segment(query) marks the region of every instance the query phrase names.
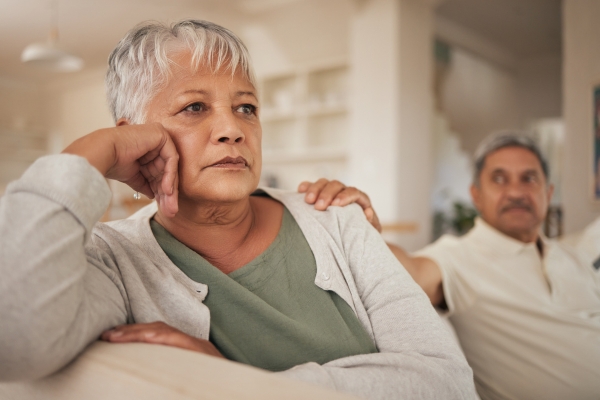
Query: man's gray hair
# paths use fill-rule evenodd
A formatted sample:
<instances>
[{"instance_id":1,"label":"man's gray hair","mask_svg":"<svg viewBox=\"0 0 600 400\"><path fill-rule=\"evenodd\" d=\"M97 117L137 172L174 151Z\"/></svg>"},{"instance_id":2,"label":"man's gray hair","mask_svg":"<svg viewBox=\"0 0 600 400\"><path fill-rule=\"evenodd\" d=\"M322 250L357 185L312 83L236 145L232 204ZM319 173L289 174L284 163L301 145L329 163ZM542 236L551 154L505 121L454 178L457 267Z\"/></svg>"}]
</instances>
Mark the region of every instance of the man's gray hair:
<instances>
[{"instance_id":1,"label":"man's gray hair","mask_svg":"<svg viewBox=\"0 0 600 400\"><path fill-rule=\"evenodd\" d=\"M196 69L202 66L209 66L214 73L222 69L229 70L233 76L237 71L241 72L256 89L256 83L247 48L237 36L227 29L211 22L196 20L184 20L168 26L154 21L144 22L131 29L118 44L109 57L109 66L105 81L109 108L116 123L121 118L126 118L130 123L137 124L145 122L146 116L145 109L148 103L168 80L172 61L169 56L185 51L190 51L192 55L192 68Z\"/></svg>"},{"instance_id":2,"label":"man's gray hair","mask_svg":"<svg viewBox=\"0 0 600 400\"><path fill-rule=\"evenodd\" d=\"M474 174L473 181L474 185L479 186L480 180L480 175L485 165L486 157L491 153L500 149L508 147L518 147L526 149L532 152L538 158L542 170L547 180L549 176L549 170L548 163L534 139L523 133L513 132L500 132L489 136L480 143L474 154Z\"/></svg>"}]
</instances>

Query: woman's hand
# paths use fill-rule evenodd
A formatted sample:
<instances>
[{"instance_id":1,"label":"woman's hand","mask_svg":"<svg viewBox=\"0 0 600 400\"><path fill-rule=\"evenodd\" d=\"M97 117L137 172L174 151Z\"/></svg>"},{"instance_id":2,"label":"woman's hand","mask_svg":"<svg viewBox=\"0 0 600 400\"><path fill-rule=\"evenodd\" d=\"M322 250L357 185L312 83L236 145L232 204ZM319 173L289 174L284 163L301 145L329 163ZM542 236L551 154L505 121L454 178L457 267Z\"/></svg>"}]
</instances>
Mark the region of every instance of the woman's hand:
<instances>
[{"instance_id":1,"label":"woman's hand","mask_svg":"<svg viewBox=\"0 0 600 400\"><path fill-rule=\"evenodd\" d=\"M336 180L330 181L323 178L315 182L303 181L298 188L298 192L305 193L305 201L310 204L315 204L315 209L323 211L331 205L336 206L345 206L352 203L357 203L362 207L368 221L381 233L382 227L369 199L368 195L354 187L348 187Z\"/></svg>"},{"instance_id":2,"label":"woman's hand","mask_svg":"<svg viewBox=\"0 0 600 400\"><path fill-rule=\"evenodd\" d=\"M178 212L177 198L178 192L178 164L179 156L175 146L169 134L161 124L146 124L144 125L126 125L98 130L78 139L66 148L63 152L78 155L84 157L107 178L124 182L135 190L144 194L150 198L156 198L159 207L166 216L172 217Z\"/></svg>"},{"instance_id":3,"label":"woman's hand","mask_svg":"<svg viewBox=\"0 0 600 400\"><path fill-rule=\"evenodd\" d=\"M176 347L199 352L212 356L224 358L222 354L218 351L212 343L206 340L190 336L162 322L155 322L151 323L122 325L102 333L101 339L108 342L116 343L141 342L155 344L159 344Z\"/></svg>"}]
</instances>

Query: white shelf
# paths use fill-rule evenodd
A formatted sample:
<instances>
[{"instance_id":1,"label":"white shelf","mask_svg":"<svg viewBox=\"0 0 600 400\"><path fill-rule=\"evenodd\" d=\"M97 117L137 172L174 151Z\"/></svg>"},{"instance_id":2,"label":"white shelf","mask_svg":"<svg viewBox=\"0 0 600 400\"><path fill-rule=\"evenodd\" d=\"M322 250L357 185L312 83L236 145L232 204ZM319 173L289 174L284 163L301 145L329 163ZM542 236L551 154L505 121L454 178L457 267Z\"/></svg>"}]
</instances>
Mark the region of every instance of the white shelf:
<instances>
[{"instance_id":1,"label":"white shelf","mask_svg":"<svg viewBox=\"0 0 600 400\"><path fill-rule=\"evenodd\" d=\"M310 106L311 108L308 113L308 117L315 117L328 116L339 115L344 114L348 112L347 106L340 105L342 106L324 106L319 108Z\"/></svg>"},{"instance_id":2,"label":"white shelf","mask_svg":"<svg viewBox=\"0 0 600 400\"><path fill-rule=\"evenodd\" d=\"M347 138L350 113L348 106L348 67L346 62L337 62L309 66L289 72L268 77L263 77L260 81L260 89L262 106L261 115L263 135L264 184L272 184L287 189L293 189L302 180L324 177L330 179L343 179L347 174Z\"/></svg>"},{"instance_id":3,"label":"white shelf","mask_svg":"<svg viewBox=\"0 0 600 400\"><path fill-rule=\"evenodd\" d=\"M272 122L276 122L292 120L296 119L300 117L297 113L282 113L275 110L263 110L260 116L261 121L264 123Z\"/></svg>"},{"instance_id":4,"label":"white shelf","mask_svg":"<svg viewBox=\"0 0 600 400\"><path fill-rule=\"evenodd\" d=\"M288 150L286 151L265 151L263 154L263 161L264 165L277 164L306 163L313 162L319 162L334 161L338 162L347 160L347 153L345 149L316 148L314 149L299 151Z\"/></svg>"}]
</instances>

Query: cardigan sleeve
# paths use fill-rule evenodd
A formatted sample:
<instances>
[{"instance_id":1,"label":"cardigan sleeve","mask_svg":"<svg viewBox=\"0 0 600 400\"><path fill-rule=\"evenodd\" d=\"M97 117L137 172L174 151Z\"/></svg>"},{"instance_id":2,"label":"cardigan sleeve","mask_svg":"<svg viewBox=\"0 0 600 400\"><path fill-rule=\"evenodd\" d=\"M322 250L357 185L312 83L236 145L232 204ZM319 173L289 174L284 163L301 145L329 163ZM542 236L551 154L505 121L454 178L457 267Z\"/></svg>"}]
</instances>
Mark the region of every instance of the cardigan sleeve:
<instances>
[{"instance_id":1,"label":"cardigan sleeve","mask_svg":"<svg viewBox=\"0 0 600 400\"><path fill-rule=\"evenodd\" d=\"M44 157L36 161L20 179L10 184L0 202L0 322L0 381L33 379L48 375L68 363L104 330L126 321L126 309L122 295L111 277L94 250L86 252L85 245L89 244L92 228L104 212L110 200L110 191L102 175L81 157L63 154Z\"/></svg>"},{"instance_id":2,"label":"cardigan sleeve","mask_svg":"<svg viewBox=\"0 0 600 400\"><path fill-rule=\"evenodd\" d=\"M287 376L328 386L335 389L372 399L407 398L432 399L465 399L476 398L472 371L457 344L443 325L425 294L393 255L377 231L369 225L358 206L351 206L333 211L336 215L336 222L326 224L328 232L343 254L337 258L350 291L356 294L354 301L356 309L366 311L367 317L362 319L366 329L371 332L379 353L352 356L332 361L321 366L315 363L304 364L283 372ZM339 230L339 235L333 231Z\"/></svg>"}]
</instances>

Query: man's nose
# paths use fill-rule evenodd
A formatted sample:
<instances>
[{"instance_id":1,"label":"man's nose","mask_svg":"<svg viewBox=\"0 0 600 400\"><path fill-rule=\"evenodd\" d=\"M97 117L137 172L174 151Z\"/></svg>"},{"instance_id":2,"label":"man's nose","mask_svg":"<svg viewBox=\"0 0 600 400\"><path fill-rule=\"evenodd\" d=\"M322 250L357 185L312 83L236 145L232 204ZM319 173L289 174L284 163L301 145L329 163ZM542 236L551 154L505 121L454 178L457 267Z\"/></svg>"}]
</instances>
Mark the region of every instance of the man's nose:
<instances>
[{"instance_id":1,"label":"man's nose","mask_svg":"<svg viewBox=\"0 0 600 400\"><path fill-rule=\"evenodd\" d=\"M224 107L216 110L213 118L211 130L211 140L215 143L226 143L228 144L241 143L245 140L245 136L238 119L235 115L233 110Z\"/></svg>"},{"instance_id":2,"label":"man's nose","mask_svg":"<svg viewBox=\"0 0 600 400\"><path fill-rule=\"evenodd\" d=\"M512 182L507 185L507 195L512 198L521 198L525 196L526 190L527 190L525 185L518 181L514 182Z\"/></svg>"}]
</instances>

